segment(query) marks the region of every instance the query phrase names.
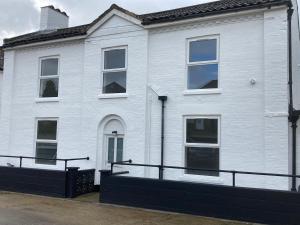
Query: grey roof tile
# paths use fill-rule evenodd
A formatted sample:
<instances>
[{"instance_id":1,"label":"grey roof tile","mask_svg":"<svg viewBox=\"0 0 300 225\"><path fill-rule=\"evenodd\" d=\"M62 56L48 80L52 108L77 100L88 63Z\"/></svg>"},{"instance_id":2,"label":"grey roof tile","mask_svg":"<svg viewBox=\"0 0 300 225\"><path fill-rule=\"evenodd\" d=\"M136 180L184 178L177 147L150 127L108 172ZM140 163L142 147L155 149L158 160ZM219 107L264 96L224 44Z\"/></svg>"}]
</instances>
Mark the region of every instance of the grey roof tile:
<instances>
[{"instance_id":1,"label":"grey roof tile","mask_svg":"<svg viewBox=\"0 0 300 225\"><path fill-rule=\"evenodd\" d=\"M281 5L291 5L291 0L222 0L196 5L159 12L139 15L133 13L114 4L94 21L92 23L88 24L69 28L46 31L39 31L4 40L3 48L12 47L34 43L53 40L66 38L86 35L89 28L95 24L111 11L111 10L116 9L141 21L141 24L148 25L182 20L219 14L266 7Z\"/></svg>"},{"instance_id":2,"label":"grey roof tile","mask_svg":"<svg viewBox=\"0 0 300 225\"><path fill-rule=\"evenodd\" d=\"M199 17L203 17L211 15L232 12L243 10L247 10L251 9L276 5L291 4L291 0L219 0L221 1L216 1L187 7L170 10L160 12L141 15L143 19L143 24L147 25L165 22L170 22L185 19L189 19Z\"/></svg>"}]
</instances>

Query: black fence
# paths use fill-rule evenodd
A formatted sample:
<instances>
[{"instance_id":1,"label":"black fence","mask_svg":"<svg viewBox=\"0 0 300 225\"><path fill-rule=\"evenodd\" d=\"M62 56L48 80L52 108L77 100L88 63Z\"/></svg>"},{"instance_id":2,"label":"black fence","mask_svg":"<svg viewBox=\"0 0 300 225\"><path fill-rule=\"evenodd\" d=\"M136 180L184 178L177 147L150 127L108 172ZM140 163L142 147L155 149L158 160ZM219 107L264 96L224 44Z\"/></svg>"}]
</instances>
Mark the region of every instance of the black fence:
<instances>
[{"instance_id":1,"label":"black fence","mask_svg":"<svg viewBox=\"0 0 300 225\"><path fill-rule=\"evenodd\" d=\"M39 160L48 161L60 161L64 162L64 170L66 171L68 166L68 162L73 161L85 160L89 160L89 157L82 158L78 158L62 159L57 159L59 158L53 159L37 157L18 156L1 155L0 154L0 158L12 158L19 159L19 167L22 168L23 163L23 159Z\"/></svg>"},{"instance_id":2,"label":"black fence","mask_svg":"<svg viewBox=\"0 0 300 225\"><path fill-rule=\"evenodd\" d=\"M236 175L240 174L245 175L267 176L271 177L275 177L296 178L300 178L300 175L283 174L273 173L252 172L245 171L229 170L219 170L209 169L193 168L189 167L169 166L154 165L144 164L140 164L132 163L132 160L126 160L128 161L116 162L111 163L111 173L115 175L130 173L127 171L120 172L114 173L113 171L114 165L124 165L128 166L147 167L158 168L160 174L162 173L164 169L175 169L184 170L195 171L208 172L227 173L232 174L232 186L236 188ZM300 186L299 188L299 193L300 191ZM161 180L161 176L159 176L160 178Z\"/></svg>"},{"instance_id":3,"label":"black fence","mask_svg":"<svg viewBox=\"0 0 300 225\"><path fill-rule=\"evenodd\" d=\"M73 198L80 195L92 192L95 190L94 180L95 176L95 171L94 169L86 170L78 170L79 168L74 167L76 168L68 168L68 187L67 194L68 192L68 197Z\"/></svg>"},{"instance_id":4,"label":"black fence","mask_svg":"<svg viewBox=\"0 0 300 225\"><path fill-rule=\"evenodd\" d=\"M248 174L262 176L289 177L293 177L292 175L282 174L256 173L252 172L219 170L219 172L228 172L233 174L233 179L232 186L217 185L196 183L180 181L164 180L123 176L115 176L128 173L128 171L114 173L113 170L101 171L100 202L104 203L117 204L129 206L191 214L205 216L227 219L278 225L293 225L300 224L300 193L296 192L237 187L234 180L236 174ZM128 162L119 162L111 164L113 169L114 164L130 166L139 166L160 167L156 165L135 164ZM195 168L188 168L180 167L166 166L163 168L176 169L200 170Z\"/></svg>"},{"instance_id":5,"label":"black fence","mask_svg":"<svg viewBox=\"0 0 300 225\"><path fill-rule=\"evenodd\" d=\"M0 166L0 190L26 193L65 198L72 198L82 194L94 191L94 182L95 170L79 170L79 167L67 167L67 163L70 161L85 160L89 160L89 158L59 159L49 159L32 157L18 156L2 156L2 158L16 158L20 160L19 167L10 166ZM26 168L22 167L22 159L34 159L63 161L65 164L64 170L50 170L34 168Z\"/></svg>"}]
</instances>

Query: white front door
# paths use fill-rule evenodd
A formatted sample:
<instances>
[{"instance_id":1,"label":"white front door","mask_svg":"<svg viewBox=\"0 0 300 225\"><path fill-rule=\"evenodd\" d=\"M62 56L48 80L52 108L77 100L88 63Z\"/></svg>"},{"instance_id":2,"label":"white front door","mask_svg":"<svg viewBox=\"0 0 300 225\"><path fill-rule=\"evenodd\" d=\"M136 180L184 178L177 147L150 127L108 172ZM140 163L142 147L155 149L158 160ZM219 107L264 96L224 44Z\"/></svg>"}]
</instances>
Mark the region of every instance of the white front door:
<instances>
[{"instance_id":1,"label":"white front door","mask_svg":"<svg viewBox=\"0 0 300 225\"><path fill-rule=\"evenodd\" d=\"M111 163L112 162L118 162L123 161L123 151L124 141L124 137L123 135L119 135L115 134L117 135L107 135L106 138L106 149L105 164L105 168L110 169Z\"/></svg>"}]
</instances>

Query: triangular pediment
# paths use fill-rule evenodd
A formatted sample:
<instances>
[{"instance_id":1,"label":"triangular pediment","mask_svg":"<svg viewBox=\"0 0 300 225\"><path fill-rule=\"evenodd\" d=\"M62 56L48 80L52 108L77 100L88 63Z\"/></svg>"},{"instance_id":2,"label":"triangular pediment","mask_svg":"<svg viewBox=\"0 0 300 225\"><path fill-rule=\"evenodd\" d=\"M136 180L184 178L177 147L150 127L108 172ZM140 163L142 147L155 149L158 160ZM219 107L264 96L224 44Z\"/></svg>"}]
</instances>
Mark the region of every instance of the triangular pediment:
<instances>
[{"instance_id":1,"label":"triangular pediment","mask_svg":"<svg viewBox=\"0 0 300 225\"><path fill-rule=\"evenodd\" d=\"M141 20L139 20L138 16L116 5L113 5L110 9L105 12L93 22L91 27L88 30L87 34L90 35L99 29L104 29L120 27L132 26L143 27L141 24Z\"/></svg>"}]
</instances>

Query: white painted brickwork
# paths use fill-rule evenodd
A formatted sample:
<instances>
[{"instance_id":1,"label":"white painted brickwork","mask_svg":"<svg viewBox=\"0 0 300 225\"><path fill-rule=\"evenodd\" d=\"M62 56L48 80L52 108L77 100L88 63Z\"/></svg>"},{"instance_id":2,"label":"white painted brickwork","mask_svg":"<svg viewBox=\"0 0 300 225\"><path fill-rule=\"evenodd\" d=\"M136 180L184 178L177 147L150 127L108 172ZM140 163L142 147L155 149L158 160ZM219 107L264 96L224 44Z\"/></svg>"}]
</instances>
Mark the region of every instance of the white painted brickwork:
<instances>
[{"instance_id":1,"label":"white painted brickwork","mask_svg":"<svg viewBox=\"0 0 300 225\"><path fill-rule=\"evenodd\" d=\"M300 110L300 50L299 52L300 47L300 43L299 38L300 38L299 34L299 30L297 29L299 25L299 22L298 18L294 16L292 20L292 24L293 28L292 33L293 43L292 41L293 47L293 52L292 50L293 56L293 81L294 101L294 108L298 110ZM300 133L299 128L300 130L300 124L298 120L297 137L297 174L300 174ZM294 14L297 15L299 14L298 9L299 8L295 8ZM299 186L300 184L300 180L298 179L297 185ZM294 0L293 3L295 5L297 4Z\"/></svg>"},{"instance_id":2,"label":"white painted brickwork","mask_svg":"<svg viewBox=\"0 0 300 225\"><path fill-rule=\"evenodd\" d=\"M0 100L1 98L2 89L3 75L3 71L0 71ZM1 99L0 101L0 113L1 111Z\"/></svg>"},{"instance_id":3,"label":"white painted brickwork","mask_svg":"<svg viewBox=\"0 0 300 225\"><path fill-rule=\"evenodd\" d=\"M42 7L41 9L41 13L40 30L49 30L63 28L67 28L69 24L69 17L64 14L55 10L50 7Z\"/></svg>"},{"instance_id":4,"label":"white painted brickwork","mask_svg":"<svg viewBox=\"0 0 300 225\"><path fill-rule=\"evenodd\" d=\"M91 156L91 161L71 163L82 168L94 168L98 170L103 168L104 154L103 127L108 118L121 118L125 129L125 142L124 159L131 159L136 163L158 164L160 160L160 143L161 105L155 92L168 95L166 106L166 130L165 159L166 165L184 166L184 117L191 115L220 115L221 125L220 169L281 173L289 173L288 107L287 66L287 19L286 8L216 19L171 27L146 30L130 22L115 16L94 32L86 39L81 41L27 48L5 52L5 67L1 108L0 152L4 154L35 156L35 119L44 117L59 118L58 127L58 157L63 158ZM186 95L186 39L217 34L220 38L220 61L219 65L220 93L204 95ZM128 46L127 96L121 98L104 98L101 94L101 52L104 47ZM38 87L38 67L39 57L58 55L60 59L60 89L58 102L36 102ZM287 179L258 177L239 175L237 179L237 185L289 189ZM220 178L183 175L183 171L166 170L165 174L168 179L192 180L227 184L231 184L231 176L221 174ZM136 168L131 170L131 175L158 177L158 170ZM64 165L53 166L37 165L30 161L24 161L24 165L53 169ZM249 82L253 77L258 82L253 86Z\"/></svg>"}]
</instances>

